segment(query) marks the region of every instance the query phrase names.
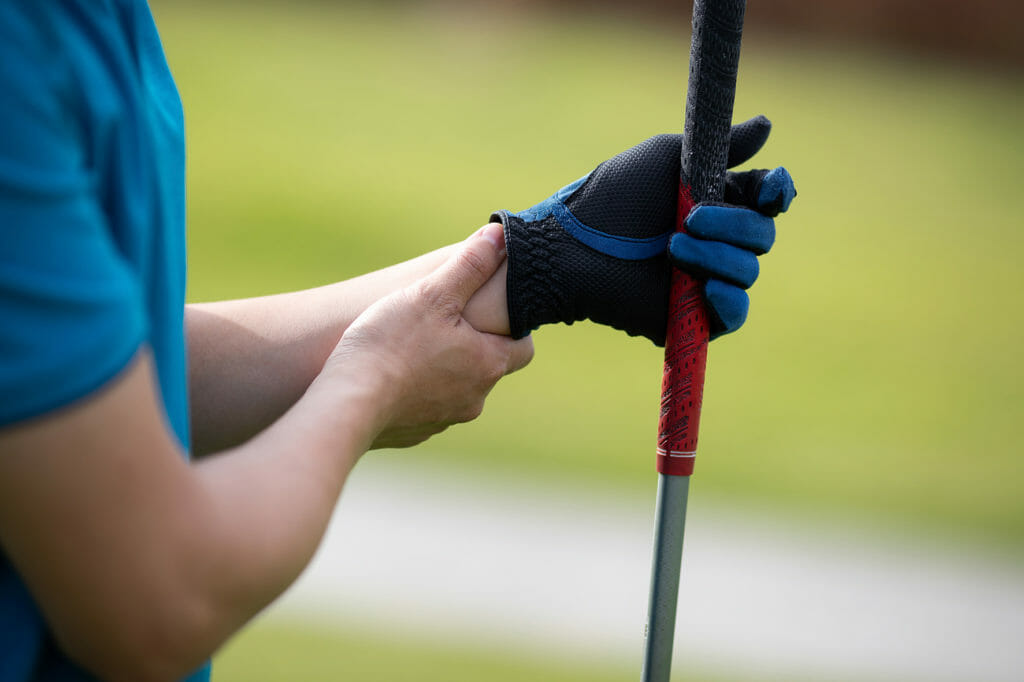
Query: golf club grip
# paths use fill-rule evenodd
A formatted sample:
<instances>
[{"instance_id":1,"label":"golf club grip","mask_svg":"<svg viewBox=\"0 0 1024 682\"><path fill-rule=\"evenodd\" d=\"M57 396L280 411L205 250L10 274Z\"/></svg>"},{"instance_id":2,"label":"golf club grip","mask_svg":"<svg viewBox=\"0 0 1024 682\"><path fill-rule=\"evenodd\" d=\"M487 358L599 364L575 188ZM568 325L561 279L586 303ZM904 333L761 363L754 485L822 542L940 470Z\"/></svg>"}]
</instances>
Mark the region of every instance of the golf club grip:
<instances>
[{"instance_id":1,"label":"golf club grip","mask_svg":"<svg viewBox=\"0 0 1024 682\"><path fill-rule=\"evenodd\" d=\"M685 220L694 206L701 202L722 200L746 0L694 0L689 79L681 159L679 195L676 230L685 232ZM693 473L703 395L709 327L708 315L703 298L703 282L678 270L673 273L670 297L657 454L657 471L668 475L687 476Z\"/></svg>"}]
</instances>

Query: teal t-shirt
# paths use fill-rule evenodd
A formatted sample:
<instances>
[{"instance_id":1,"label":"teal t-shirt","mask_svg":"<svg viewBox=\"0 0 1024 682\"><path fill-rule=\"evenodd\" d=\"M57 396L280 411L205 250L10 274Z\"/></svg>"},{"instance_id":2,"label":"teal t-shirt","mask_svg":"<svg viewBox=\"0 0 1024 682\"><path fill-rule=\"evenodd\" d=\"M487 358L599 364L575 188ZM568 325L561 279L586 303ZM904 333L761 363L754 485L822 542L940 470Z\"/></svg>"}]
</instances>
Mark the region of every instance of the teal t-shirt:
<instances>
[{"instance_id":1,"label":"teal t-shirt","mask_svg":"<svg viewBox=\"0 0 1024 682\"><path fill-rule=\"evenodd\" d=\"M148 345L154 357L167 424L187 451L189 432L183 324L185 271L183 116L181 106L150 11L144 0L6 0L0 4L0 428L49 413L93 393L122 371L140 348ZM78 681L92 679L63 657L28 591L0 548L0 682ZM207 665L188 680L208 680Z\"/></svg>"}]
</instances>

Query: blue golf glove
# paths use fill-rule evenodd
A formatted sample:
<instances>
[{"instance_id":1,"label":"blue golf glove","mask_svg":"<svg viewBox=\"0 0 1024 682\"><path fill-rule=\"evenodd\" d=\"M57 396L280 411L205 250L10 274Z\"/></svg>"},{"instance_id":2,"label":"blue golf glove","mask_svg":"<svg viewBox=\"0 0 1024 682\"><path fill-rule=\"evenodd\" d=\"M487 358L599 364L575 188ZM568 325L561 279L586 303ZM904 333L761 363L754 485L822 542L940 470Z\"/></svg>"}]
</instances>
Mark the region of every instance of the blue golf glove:
<instances>
[{"instance_id":1,"label":"blue golf glove","mask_svg":"<svg viewBox=\"0 0 1024 682\"><path fill-rule=\"evenodd\" d=\"M706 281L704 291L714 338L738 329L746 319L749 303L746 291L759 275L758 257L770 249L775 239L774 217L787 209L797 192L785 168L727 173L723 204L698 204L686 221L688 234L674 234L679 179L681 135L661 135L649 139L607 161L538 205L518 213L498 210L490 219L503 223L508 256L507 298L512 336L519 339L543 324L587 319L648 338L661 347L665 342L670 276L673 265ZM772 126L766 118L758 117L733 127L730 138L729 167L745 162L763 146Z\"/></svg>"}]
</instances>

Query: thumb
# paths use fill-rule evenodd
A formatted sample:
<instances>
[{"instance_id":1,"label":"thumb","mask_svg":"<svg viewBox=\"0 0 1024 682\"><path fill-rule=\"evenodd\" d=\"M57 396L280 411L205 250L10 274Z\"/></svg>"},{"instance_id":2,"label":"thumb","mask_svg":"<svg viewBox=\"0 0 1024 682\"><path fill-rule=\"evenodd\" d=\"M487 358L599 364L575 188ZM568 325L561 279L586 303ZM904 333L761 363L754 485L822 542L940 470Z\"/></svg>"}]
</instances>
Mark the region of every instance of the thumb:
<instances>
[{"instance_id":1,"label":"thumb","mask_svg":"<svg viewBox=\"0 0 1024 682\"><path fill-rule=\"evenodd\" d=\"M741 164L753 157L764 145L771 131L771 123L764 115L760 115L731 127L730 134L727 167L731 168Z\"/></svg>"},{"instance_id":2,"label":"thumb","mask_svg":"<svg viewBox=\"0 0 1024 682\"><path fill-rule=\"evenodd\" d=\"M501 224L492 223L485 226L461 243L456 251L433 273L427 279L426 286L434 295L456 298L460 311L477 290L494 275L505 258L504 228Z\"/></svg>"}]
</instances>

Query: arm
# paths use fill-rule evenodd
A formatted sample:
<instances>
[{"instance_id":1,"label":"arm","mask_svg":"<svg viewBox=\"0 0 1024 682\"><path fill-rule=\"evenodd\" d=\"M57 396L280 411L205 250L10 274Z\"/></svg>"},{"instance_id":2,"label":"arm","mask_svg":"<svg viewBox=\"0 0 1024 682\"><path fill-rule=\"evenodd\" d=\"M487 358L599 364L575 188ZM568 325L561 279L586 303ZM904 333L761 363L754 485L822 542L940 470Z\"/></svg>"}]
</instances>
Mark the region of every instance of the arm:
<instances>
[{"instance_id":1,"label":"arm","mask_svg":"<svg viewBox=\"0 0 1024 682\"><path fill-rule=\"evenodd\" d=\"M435 271L459 246L454 244L390 267L323 287L265 297L188 305L186 311L186 328L189 357L189 382L194 454L202 455L242 443L281 416L306 390L349 325L373 303ZM505 299L505 262L468 302L463 315L477 331L508 335L508 317Z\"/></svg>"},{"instance_id":2,"label":"arm","mask_svg":"<svg viewBox=\"0 0 1024 682\"><path fill-rule=\"evenodd\" d=\"M150 359L143 353L110 387L69 410L4 431L0 442L0 541L35 598L60 645L69 656L104 680L171 680L198 666L214 648L293 580L313 552L345 476L369 437L368 398L354 395L334 401L323 391L310 391L285 418L249 445L190 467L162 423ZM316 416L330 410L338 415L334 425Z\"/></svg>"},{"instance_id":3,"label":"arm","mask_svg":"<svg viewBox=\"0 0 1024 682\"><path fill-rule=\"evenodd\" d=\"M703 294L711 314L711 338L737 330L744 322L750 302L746 292L759 272L757 256L770 250L776 232L773 217L786 210L796 193L791 177L781 168L727 174L724 206L701 206L687 220L688 235L671 236L675 228L681 136L657 136L612 159L542 203L517 215L503 210L492 217L503 222L509 250L508 261L468 304L464 316L479 330L521 337L542 324L590 319L664 344L671 265L707 279ZM452 246L401 264L327 287L271 297L189 307L188 319L194 452L202 453L241 442L280 415L303 391L348 323L373 301L437 267ZM728 162L736 166L753 156L766 141L771 126L759 116L733 128Z\"/></svg>"},{"instance_id":4,"label":"arm","mask_svg":"<svg viewBox=\"0 0 1024 682\"><path fill-rule=\"evenodd\" d=\"M530 343L475 331L462 315L466 301L497 269L503 252L479 236L468 241L431 275L376 302L348 327L314 381L283 417L246 444L188 465L163 423L150 361L145 351L113 382L83 401L47 416L0 430L0 543L38 602L60 645L76 661L105 680L172 680L194 669L240 626L273 599L298 575L318 545L344 480L359 456L373 444L408 445L449 424L474 418L497 378L524 365L531 355Z\"/></svg>"}]
</instances>

